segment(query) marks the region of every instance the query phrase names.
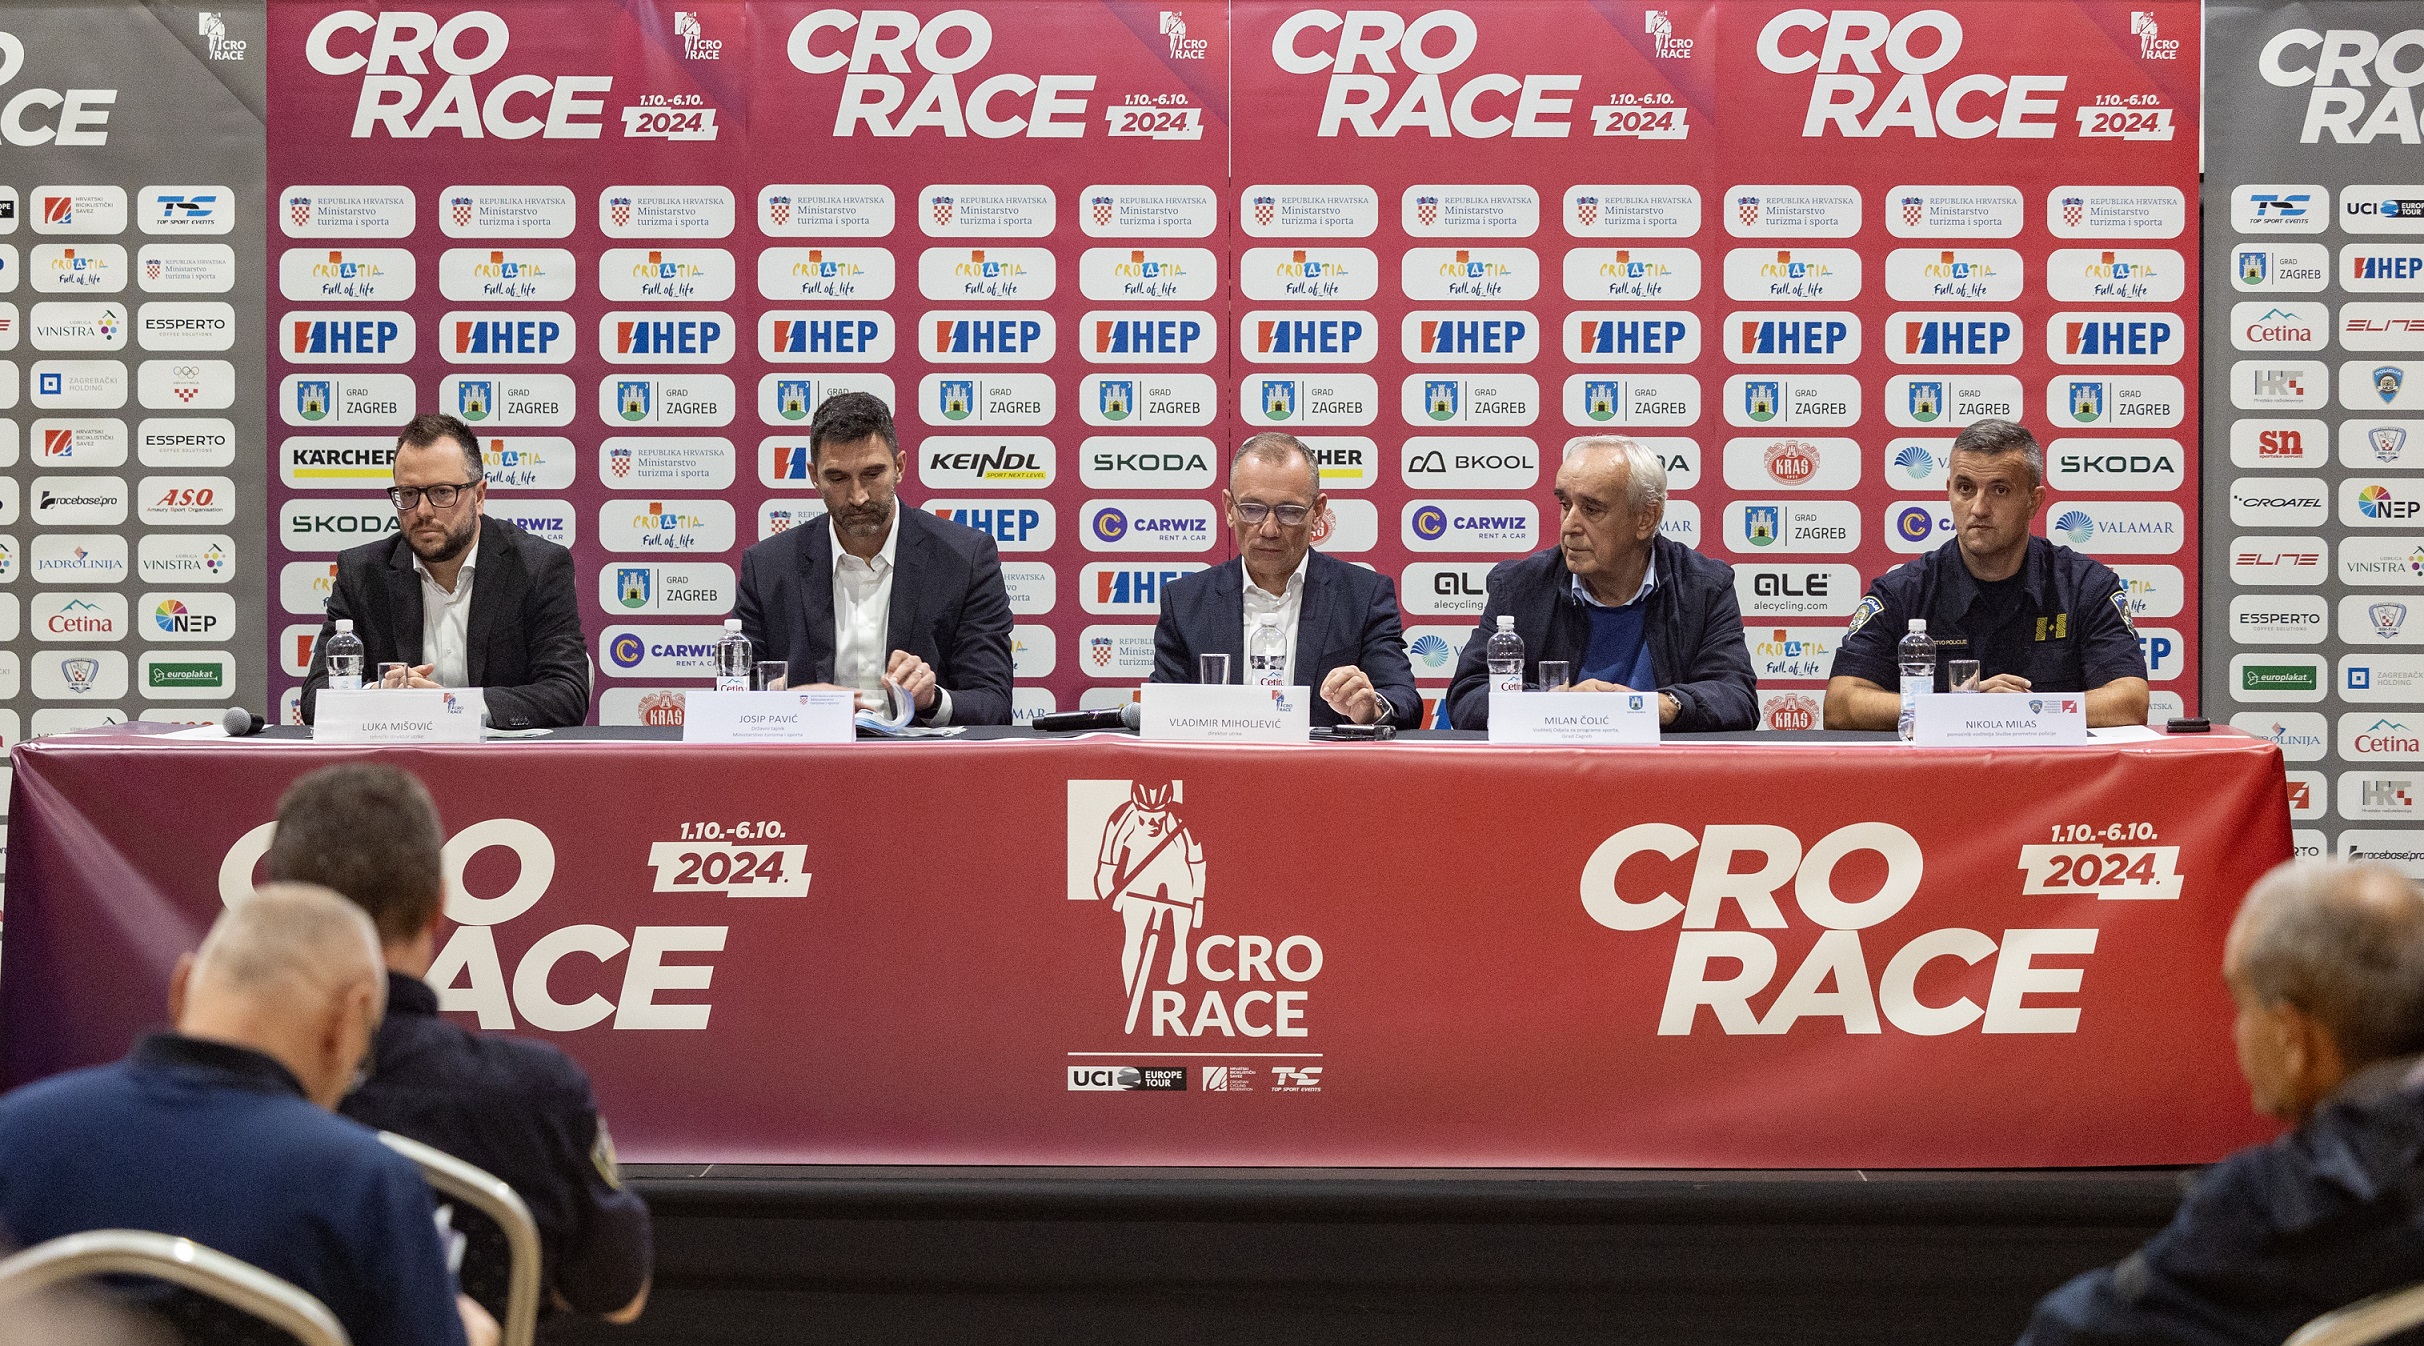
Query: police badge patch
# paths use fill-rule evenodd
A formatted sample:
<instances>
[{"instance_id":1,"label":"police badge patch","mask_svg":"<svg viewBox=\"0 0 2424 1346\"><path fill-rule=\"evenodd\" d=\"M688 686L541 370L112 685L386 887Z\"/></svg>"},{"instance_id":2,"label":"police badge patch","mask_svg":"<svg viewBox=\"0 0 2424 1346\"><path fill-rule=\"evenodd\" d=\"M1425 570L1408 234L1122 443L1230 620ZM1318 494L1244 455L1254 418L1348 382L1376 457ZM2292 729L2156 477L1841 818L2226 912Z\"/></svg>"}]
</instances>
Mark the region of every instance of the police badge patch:
<instances>
[{"instance_id":1,"label":"police badge patch","mask_svg":"<svg viewBox=\"0 0 2424 1346\"><path fill-rule=\"evenodd\" d=\"M1881 614L1883 604L1876 596L1869 596L1864 598L1856 608L1850 618L1846 636L1856 633L1871 619Z\"/></svg>"},{"instance_id":2,"label":"police badge patch","mask_svg":"<svg viewBox=\"0 0 2424 1346\"><path fill-rule=\"evenodd\" d=\"M591 1162L601 1177L611 1189L620 1190L621 1185L616 1151L605 1119L601 1114L597 1119L597 1134L590 1153Z\"/></svg>"},{"instance_id":3,"label":"police badge patch","mask_svg":"<svg viewBox=\"0 0 2424 1346\"><path fill-rule=\"evenodd\" d=\"M2110 601L2115 608L2125 626L2135 632L2126 587L2114 590L2110 597Z\"/></svg>"}]
</instances>

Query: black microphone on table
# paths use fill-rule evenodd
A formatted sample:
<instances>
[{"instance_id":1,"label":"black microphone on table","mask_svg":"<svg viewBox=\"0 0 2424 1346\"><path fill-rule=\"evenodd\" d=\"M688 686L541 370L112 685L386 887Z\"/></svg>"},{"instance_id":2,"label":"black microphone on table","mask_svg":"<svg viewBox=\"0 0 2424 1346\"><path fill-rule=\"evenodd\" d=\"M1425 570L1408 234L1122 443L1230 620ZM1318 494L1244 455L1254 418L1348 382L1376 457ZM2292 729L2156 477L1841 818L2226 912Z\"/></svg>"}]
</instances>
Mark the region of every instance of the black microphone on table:
<instances>
[{"instance_id":1,"label":"black microphone on table","mask_svg":"<svg viewBox=\"0 0 2424 1346\"><path fill-rule=\"evenodd\" d=\"M1132 701L1115 707L1038 715L1030 722L1033 728L1040 731L1103 730L1138 729L1141 724L1141 705Z\"/></svg>"},{"instance_id":2,"label":"black microphone on table","mask_svg":"<svg viewBox=\"0 0 2424 1346\"><path fill-rule=\"evenodd\" d=\"M220 725L229 737L241 737L255 735L262 731L266 723L263 717L242 707L231 707L224 713Z\"/></svg>"}]
</instances>

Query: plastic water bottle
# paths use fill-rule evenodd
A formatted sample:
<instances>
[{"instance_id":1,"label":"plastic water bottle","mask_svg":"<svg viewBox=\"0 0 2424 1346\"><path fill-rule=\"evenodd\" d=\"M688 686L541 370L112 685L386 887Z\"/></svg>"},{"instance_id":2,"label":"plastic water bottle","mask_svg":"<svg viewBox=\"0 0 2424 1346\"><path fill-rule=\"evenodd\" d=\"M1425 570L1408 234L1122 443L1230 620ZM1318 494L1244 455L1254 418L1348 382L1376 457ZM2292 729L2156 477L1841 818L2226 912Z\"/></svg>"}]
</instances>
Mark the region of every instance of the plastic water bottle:
<instances>
[{"instance_id":1,"label":"plastic water bottle","mask_svg":"<svg viewBox=\"0 0 2424 1346\"><path fill-rule=\"evenodd\" d=\"M1287 685L1287 654L1284 636L1277 613L1266 613L1261 616L1249 642L1247 658L1250 684L1261 686L1278 687Z\"/></svg>"},{"instance_id":2,"label":"plastic water bottle","mask_svg":"<svg viewBox=\"0 0 2424 1346\"><path fill-rule=\"evenodd\" d=\"M1513 615L1503 614L1497 617L1497 629L1489 638L1486 648L1487 661L1491 677L1491 690L1518 692L1523 691L1523 672L1525 664L1525 649L1523 640L1514 630Z\"/></svg>"},{"instance_id":3,"label":"plastic water bottle","mask_svg":"<svg viewBox=\"0 0 2424 1346\"><path fill-rule=\"evenodd\" d=\"M742 632L742 622L736 617L723 622L724 633L715 644L716 691L749 691L751 682L753 653L752 643Z\"/></svg>"},{"instance_id":4,"label":"plastic water bottle","mask_svg":"<svg viewBox=\"0 0 2424 1346\"><path fill-rule=\"evenodd\" d=\"M1899 736L1906 741L1914 739L1918 697L1933 692L1935 677L1935 643L1926 633L1925 619L1910 619L1907 633L1899 643L1900 693Z\"/></svg>"},{"instance_id":5,"label":"plastic water bottle","mask_svg":"<svg viewBox=\"0 0 2424 1346\"><path fill-rule=\"evenodd\" d=\"M348 617L335 620L335 633L327 642L325 664L327 678L326 685L330 690L359 691L363 686L365 655L364 644L354 632L354 621Z\"/></svg>"}]
</instances>

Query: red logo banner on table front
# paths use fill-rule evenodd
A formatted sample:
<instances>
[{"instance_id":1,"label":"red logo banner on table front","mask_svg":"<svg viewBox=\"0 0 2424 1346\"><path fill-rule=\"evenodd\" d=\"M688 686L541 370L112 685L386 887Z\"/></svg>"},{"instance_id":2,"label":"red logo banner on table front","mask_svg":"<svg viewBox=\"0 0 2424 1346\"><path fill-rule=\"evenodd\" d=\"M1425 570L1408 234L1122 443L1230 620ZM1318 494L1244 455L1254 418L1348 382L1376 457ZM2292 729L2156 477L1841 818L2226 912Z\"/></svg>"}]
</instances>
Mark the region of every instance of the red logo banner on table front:
<instances>
[{"instance_id":1,"label":"red logo banner on table front","mask_svg":"<svg viewBox=\"0 0 2424 1346\"><path fill-rule=\"evenodd\" d=\"M429 782L447 825L452 925L429 979L465 1021L558 1042L588 1066L629 1159L689 1162L1774 1167L1976 1167L2201 1163L2263 1135L2234 1066L2218 949L2240 895L2289 849L2278 749L2233 733L2145 746L1995 753L1751 745L1587 752L1469 747L1206 749L1105 739L792 750L554 743L387 752ZM19 748L2 1010L8 1083L112 1057L161 1014L168 971L226 898L247 891L278 794L308 768L362 755L339 747L51 741Z\"/></svg>"},{"instance_id":2,"label":"red logo banner on table front","mask_svg":"<svg viewBox=\"0 0 2424 1346\"><path fill-rule=\"evenodd\" d=\"M2151 665L2158 715L2193 704L2197 446L2193 291L2199 11L2185 0L2035 0L1817 11L1775 3L1514 0L1474 7L1153 6L1109 0L852 10L797 3L439 5L375 17L316 0L273 9L271 173L279 197L280 663L299 681L333 552L386 531L381 444L415 410L462 415L482 436L495 512L575 550L607 722L678 714L664 689L700 685L742 548L818 515L804 437L816 404L836 391L870 391L894 405L905 452L903 499L994 536L1013 605L1017 714L1125 699L1151 668L1150 630L1165 584L1231 554L1217 491L1238 440L1274 428L1308 441L1330 498L1315 544L1396 580L1417 682L1438 693L1479 612L1489 566L1554 539L1552 483L1566 441L1596 431L1641 438L1668 466L1667 533L1735 565L1768 728L1803 728L1866 581L1946 540L1946 447L1969 419L2016 416L2045 442L2052 492L2039 527L2119 571Z\"/></svg>"}]
</instances>

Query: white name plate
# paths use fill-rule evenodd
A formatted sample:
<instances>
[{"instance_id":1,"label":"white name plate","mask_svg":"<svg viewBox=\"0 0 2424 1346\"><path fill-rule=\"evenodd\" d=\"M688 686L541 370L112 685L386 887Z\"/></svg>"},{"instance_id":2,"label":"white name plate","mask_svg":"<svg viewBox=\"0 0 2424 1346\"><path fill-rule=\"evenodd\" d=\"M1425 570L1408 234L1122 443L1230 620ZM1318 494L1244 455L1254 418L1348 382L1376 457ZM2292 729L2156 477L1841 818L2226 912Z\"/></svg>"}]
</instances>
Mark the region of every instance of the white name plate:
<instances>
[{"instance_id":1,"label":"white name plate","mask_svg":"<svg viewBox=\"0 0 2424 1346\"><path fill-rule=\"evenodd\" d=\"M2088 743L2084 693L2029 693L1932 693L1918 697L1915 742L1918 746L1967 747L1989 746L2078 745Z\"/></svg>"},{"instance_id":2,"label":"white name plate","mask_svg":"<svg viewBox=\"0 0 2424 1346\"><path fill-rule=\"evenodd\" d=\"M1488 739L1494 743L1529 744L1657 744L1660 740L1659 704L1655 693L1613 692L1492 692L1489 699Z\"/></svg>"},{"instance_id":3,"label":"white name plate","mask_svg":"<svg viewBox=\"0 0 2424 1346\"><path fill-rule=\"evenodd\" d=\"M377 689L350 691L323 689L316 697L313 738L320 742L378 744L479 743L482 737L484 698L481 689Z\"/></svg>"},{"instance_id":4,"label":"white name plate","mask_svg":"<svg viewBox=\"0 0 2424 1346\"><path fill-rule=\"evenodd\" d=\"M845 690L724 691L692 690L685 694L683 741L695 743L849 743L855 740L855 693Z\"/></svg>"},{"instance_id":5,"label":"white name plate","mask_svg":"<svg viewBox=\"0 0 2424 1346\"><path fill-rule=\"evenodd\" d=\"M1310 740L1311 688L1303 686L1278 687L1160 683L1149 683L1142 686L1140 737L1145 740L1242 743L1302 743Z\"/></svg>"}]
</instances>

